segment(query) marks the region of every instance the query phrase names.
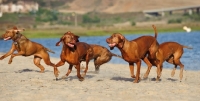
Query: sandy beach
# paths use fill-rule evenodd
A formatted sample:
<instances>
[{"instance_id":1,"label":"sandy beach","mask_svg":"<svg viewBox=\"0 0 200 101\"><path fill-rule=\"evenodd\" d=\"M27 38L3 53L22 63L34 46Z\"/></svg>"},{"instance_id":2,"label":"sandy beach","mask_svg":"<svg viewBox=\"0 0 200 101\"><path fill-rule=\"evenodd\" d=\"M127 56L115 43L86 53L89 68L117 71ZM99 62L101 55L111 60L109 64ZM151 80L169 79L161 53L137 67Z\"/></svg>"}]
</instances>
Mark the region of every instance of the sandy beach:
<instances>
[{"instance_id":1,"label":"sandy beach","mask_svg":"<svg viewBox=\"0 0 200 101\"><path fill-rule=\"evenodd\" d=\"M180 82L179 77L179 69L177 69L174 77L171 77L171 69L165 69L164 67L162 74L160 83L155 81L156 73L156 68L154 67L152 68L148 79L146 80L142 80L138 83L133 83L134 79L130 77L130 74L128 64L113 64L109 63L105 64L100 67L100 71L97 75L94 71L93 61L90 61L89 65L89 69L84 81L80 82L76 75L76 70L74 67L72 72L67 79L63 79L56 81L53 72L53 68L42 63L45 67L45 73L39 73L39 68L33 64L33 56L27 57L18 56L14 58L12 64L8 64L9 57L3 60L0 60L0 77L1 75L0 84L0 101L81 101L79 100L88 101L132 101L134 100L145 101L200 101L200 71L184 71L184 76L182 82ZM65 65L58 68L60 72L59 77L62 77L67 72L68 68L67 62ZM148 67L141 67L141 77L142 77ZM57 58L51 58L52 63L56 63L61 59ZM82 66L85 66L84 62Z\"/></svg>"}]
</instances>

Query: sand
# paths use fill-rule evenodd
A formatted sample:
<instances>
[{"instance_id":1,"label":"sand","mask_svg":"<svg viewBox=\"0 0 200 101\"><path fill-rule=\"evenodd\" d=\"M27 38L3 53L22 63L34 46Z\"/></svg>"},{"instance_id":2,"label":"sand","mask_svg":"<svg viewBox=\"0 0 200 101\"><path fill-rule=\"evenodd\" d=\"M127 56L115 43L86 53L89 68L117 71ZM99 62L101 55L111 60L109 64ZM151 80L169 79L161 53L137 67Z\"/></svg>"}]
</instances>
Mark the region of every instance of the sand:
<instances>
[{"instance_id":1,"label":"sand","mask_svg":"<svg viewBox=\"0 0 200 101\"><path fill-rule=\"evenodd\" d=\"M94 71L94 66L92 60L89 64L89 69L84 81L79 81L76 75L76 70L74 67L72 72L67 79L63 79L56 81L53 72L53 68L42 63L45 67L45 73L39 73L39 69L33 63L33 56L27 57L18 56L14 58L12 64L8 64L9 57L3 60L0 60L0 101L81 101L79 100L88 101L132 101L136 100L143 101L160 101L164 100L169 101L200 101L200 71L184 71L184 76L182 82L180 82L179 77L179 70L177 70L175 76L171 78L171 69L165 69L164 67L162 74L160 83L155 81L156 73L156 69L154 66L151 71L148 79L144 80L143 79L138 83L133 83L134 79L130 77L130 74L128 64L116 64L106 63L100 67L100 71L97 75ZM59 67L60 73L59 77L62 77L67 72L68 68L67 62L64 66ZM142 66L141 71L141 78L145 72L147 68ZM61 59L57 58L51 58L52 62L56 63Z\"/></svg>"}]
</instances>

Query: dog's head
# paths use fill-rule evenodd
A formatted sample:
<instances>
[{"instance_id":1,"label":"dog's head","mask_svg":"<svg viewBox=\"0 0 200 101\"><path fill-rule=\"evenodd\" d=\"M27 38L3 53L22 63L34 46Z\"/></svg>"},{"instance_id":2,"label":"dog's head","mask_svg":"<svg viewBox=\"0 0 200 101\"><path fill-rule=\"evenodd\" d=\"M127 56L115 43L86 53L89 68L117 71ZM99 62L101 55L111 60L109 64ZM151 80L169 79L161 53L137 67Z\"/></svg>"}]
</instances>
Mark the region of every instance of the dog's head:
<instances>
[{"instance_id":1,"label":"dog's head","mask_svg":"<svg viewBox=\"0 0 200 101\"><path fill-rule=\"evenodd\" d=\"M24 31L24 29L22 30L20 30L16 27L11 28L13 29L6 30L5 34L2 35L2 37L5 41L10 40L12 39L13 41L17 39L18 33L19 35L21 31Z\"/></svg>"},{"instance_id":2,"label":"dog's head","mask_svg":"<svg viewBox=\"0 0 200 101\"><path fill-rule=\"evenodd\" d=\"M111 50L115 47L115 46L119 48L123 48L124 43L125 39L125 37L119 33L116 33L112 34L108 39L107 37L106 41L108 44Z\"/></svg>"},{"instance_id":3,"label":"dog's head","mask_svg":"<svg viewBox=\"0 0 200 101\"><path fill-rule=\"evenodd\" d=\"M73 48L76 42L79 42L78 38L80 37L74 34L69 31L67 32L61 37L59 42L56 43L56 46L59 46L61 41L62 43L63 41L63 44L68 46L72 48Z\"/></svg>"}]
</instances>

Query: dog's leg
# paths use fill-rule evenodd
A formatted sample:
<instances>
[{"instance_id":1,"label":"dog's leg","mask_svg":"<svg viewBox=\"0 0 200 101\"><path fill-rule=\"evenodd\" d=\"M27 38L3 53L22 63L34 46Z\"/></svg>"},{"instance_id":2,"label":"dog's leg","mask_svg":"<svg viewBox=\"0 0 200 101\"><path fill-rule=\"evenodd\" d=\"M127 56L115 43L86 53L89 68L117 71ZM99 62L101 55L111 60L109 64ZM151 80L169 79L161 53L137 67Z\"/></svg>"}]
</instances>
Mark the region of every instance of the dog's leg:
<instances>
[{"instance_id":1,"label":"dog's leg","mask_svg":"<svg viewBox=\"0 0 200 101\"><path fill-rule=\"evenodd\" d=\"M8 64L11 64L12 63L12 59L16 56L20 56L25 54L25 52L23 51L21 51L15 54L11 54L11 56L9 60Z\"/></svg>"},{"instance_id":2,"label":"dog's leg","mask_svg":"<svg viewBox=\"0 0 200 101\"><path fill-rule=\"evenodd\" d=\"M10 50L8 51L10 52L8 52L2 56L1 55L0 60L2 60L7 57L11 55L16 49L14 44L12 44L12 46Z\"/></svg>"},{"instance_id":3,"label":"dog's leg","mask_svg":"<svg viewBox=\"0 0 200 101\"><path fill-rule=\"evenodd\" d=\"M40 73L44 73L45 68L40 64L41 58L37 56L34 56L34 60L33 60L35 65L40 68L41 72L40 70Z\"/></svg>"},{"instance_id":4,"label":"dog's leg","mask_svg":"<svg viewBox=\"0 0 200 101\"><path fill-rule=\"evenodd\" d=\"M96 64L95 65L95 72L98 73L99 73L99 71L100 65Z\"/></svg>"},{"instance_id":5,"label":"dog's leg","mask_svg":"<svg viewBox=\"0 0 200 101\"><path fill-rule=\"evenodd\" d=\"M177 65L175 65L171 73L171 77L173 77L175 73L175 71L177 67Z\"/></svg>"},{"instance_id":6,"label":"dog's leg","mask_svg":"<svg viewBox=\"0 0 200 101\"><path fill-rule=\"evenodd\" d=\"M61 66L65 64L65 61L61 60L55 65L54 72L54 74L57 80L58 75L59 77L59 72L57 68L57 67Z\"/></svg>"},{"instance_id":7,"label":"dog's leg","mask_svg":"<svg viewBox=\"0 0 200 101\"><path fill-rule=\"evenodd\" d=\"M43 54L41 54L41 56L42 58L46 64L47 65L49 65L53 67L54 68L54 72L58 72L53 74L58 74L59 72L57 68L54 63L51 62L50 59L49 55L45 50Z\"/></svg>"},{"instance_id":8,"label":"dog's leg","mask_svg":"<svg viewBox=\"0 0 200 101\"><path fill-rule=\"evenodd\" d=\"M140 78L140 72L141 64L141 60L140 60L135 64L137 64L137 68L136 77L134 81L132 82L134 83L138 83Z\"/></svg>"},{"instance_id":9,"label":"dog's leg","mask_svg":"<svg viewBox=\"0 0 200 101\"><path fill-rule=\"evenodd\" d=\"M180 82L182 80L183 76L184 65L181 63L180 59L183 53L183 48L182 48L178 50L174 53L174 63L175 65L179 65L180 67L180 72L179 76L180 78Z\"/></svg>"},{"instance_id":10,"label":"dog's leg","mask_svg":"<svg viewBox=\"0 0 200 101\"><path fill-rule=\"evenodd\" d=\"M132 78L135 78L134 71L134 63L129 63L130 73Z\"/></svg>"},{"instance_id":11,"label":"dog's leg","mask_svg":"<svg viewBox=\"0 0 200 101\"><path fill-rule=\"evenodd\" d=\"M99 61L99 57L98 57L94 59L95 71L97 73L99 73L99 66L100 68Z\"/></svg>"},{"instance_id":12,"label":"dog's leg","mask_svg":"<svg viewBox=\"0 0 200 101\"><path fill-rule=\"evenodd\" d=\"M4 55L0 57L0 60L2 60L7 57L11 55L14 51L10 51Z\"/></svg>"},{"instance_id":13,"label":"dog's leg","mask_svg":"<svg viewBox=\"0 0 200 101\"><path fill-rule=\"evenodd\" d=\"M77 66L76 64L77 72L77 76L81 82L82 81L85 79L80 75L80 62Z\"/></svg>"},{"instance_id":14,"label":"dog's leg","mask_svg":"<svg viewBox=\"0 0 200 101\"><path fill-rule=\"evenodd\" d=\"M174 67L171 73L171 77L173 77L175 73L175 71L177 67L177 66L174 62L174 56L172 55L173 56L169 57L170 58L166 60L167 62L174 65Z\"/></svg>"},{"instance_id":15,"label":"dog's leg","mask_svg":"<svg viewBox=\"0 0 200 101\"><path fill-rule=\"evenodd\" d=\"M180 82L182 80L183 76L184 65L181 63L179 64L180 68L180 72L179 76L180 78Z\"/></svg>"},{"instance_id":16,"label":"dog's leg","mask_svg":"<svg viewBox=\"0 0 200 101\"><path fill-rule=\"evenodd\" d=\"M161 76L162 67L162 63L164 62L160 61L159 62L157 65L157 77L156 81L159 81Z\"/></svg>"},{"instance_id":17,"label":"dog's leg","mask_svg":"<svg viewBox=\"0 0 200 101\"><path fill-rule=\"evenodd\" d=\"M73 65L69 65L68 71L67 71L66 75L62 76L62 79L66 79L68 77L72 70Z\"/></svg>"},{"instance_id":18,"label":"dog's leg","mask_svg":"<svg viewBox=\"0 0 200 101\"><path fill-rule=\"evenodd\" d=\"M149 73L151 69L152 65L146 56L143 60L146 64L147 64L148 68L146 72L143 77L144 79L148 78Z\"/></svg>"},{"instance_id":19,"label":"dog's leg","mask_svg":"<svg viewBox=\"0 0 200 101\"><path fill-rule=\"evenodd\" d=\"M48 53L46 52L42 54L41 55L41 56L44 61L46 65L51 65L49 66L55 67L55 64L50 61L50 58Z\"/></svg>"},{"instance_id":20,"label":"dog's leg","mask_svg":"<svg viewBox=\"0 0 200 101\"><path fill-rule=\"evenodd\" d=\"M102 55L97 57L94 61L95 66L95 70L98 74L99 70L99 69L101 65L110 61L112 57L112 55L108 54L104 54Z\"/></svg>"},{"instance_id":21,"label":"dog's leg","mask_svg":"<svg viewBox=\"0 0 200 101\"><path fill-rule=\"evenodd\" d=\"M89 58L89 54L87 54L86 59L86 67L83 74L82 73L83 78L86 74L88 69L88 65L90 60Z\"/></svg>"},{"instance_id":22,"label":"dog's leg","mask_svg":"<svg viewBox=\"0 0 200 101\"><path fill-rule=\"evenodd\" d=\"M178 60L175 60L175 64L179 65L180 67L180 72L179 76L180 78L180 82L182 80L183 76L184 65L180 62L180 59L176 59Z\"/></svg>"}]
</instances>

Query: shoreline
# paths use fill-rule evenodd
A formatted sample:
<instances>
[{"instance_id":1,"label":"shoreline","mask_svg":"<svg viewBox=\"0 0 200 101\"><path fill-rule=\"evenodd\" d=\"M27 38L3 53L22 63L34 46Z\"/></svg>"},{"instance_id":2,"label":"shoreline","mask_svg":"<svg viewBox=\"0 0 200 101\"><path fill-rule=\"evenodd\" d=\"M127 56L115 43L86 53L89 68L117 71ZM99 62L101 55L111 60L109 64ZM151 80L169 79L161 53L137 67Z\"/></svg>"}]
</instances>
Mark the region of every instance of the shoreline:
<instances>
[{"instance_id":1,"label":"shoreline","mask_svg":"<svg viewBox=\"0 0 200 101\"><path fill-rule=\"evenodd\" d=\"M39 68L33 64L33 56L25 57L19 56L14 58L12 64L8 64L9 57L5 58L4 60L0 60L1 67L0 71L0 75L3 79L0 79L0 100L3 101L41 101L62 101L71 100L102 101L112 101L110 100L120 101L124 100L129 101L136 99L140 101L158 101L162 100L185 101L198 101L200 98L200 80L198 80L200 77L200 71L184 71L183 76L182 82L179 81L179 70L176 70L175 76L171 78L171 69L164 68L162 74L160 83L155 81L156 75L156 68L152 68L148 79L144 80L143 79L138 83L133 83L134 79L130 77L130 73L128 65L107 63L101 66L98 74L94 73L94 66L91 60L89 64L89 68L84 81L80 82L76 76L76 70L77 69L73 68L71 73L67 79L63 79L56 81L53 72L53 68L49 66L45 65L43 61L40 63L46 68L45 73L39 73ZM63 76L67 72L68 66L67 62L66 64L58 68L60 72L59 78ZM141 79L147 68L148 67L141 67ZM56 63L61 59L51 57L51 62ZM85 64L82 65L85 66Z\"/></svg>"},{"instance_id":2,"label":"shoreline","mask_svg":"<svg viewBox=\"0 0 200 101\"><path fill-rule=\"evenodd\" d=\"M70 31L76 34L77 35L86 37L89 36L104 36L109 35L114 33L119 32L126 35L133 34L154 34L154 32L151 24L147 26L135 26L119 27L121 28L116 27L100 28L90 28L90 29L82 27L74 27L64 28L56 28L36 29L38 28L32 29L25 29L25 31L21 33L29 38L59 38L67 31ZM162 33L179 32L186 32L183 30L183 26L188 24L169 24L165 25L154 25L157 26L158 33ZM195 24L189 24L189 28L190 26L192 29L192 31L200 31L200 28L197 26L200 26L199 24ZM1 29L0 32L1 33L0 36L6 31Z\"/></svg>"}]
</instances>

